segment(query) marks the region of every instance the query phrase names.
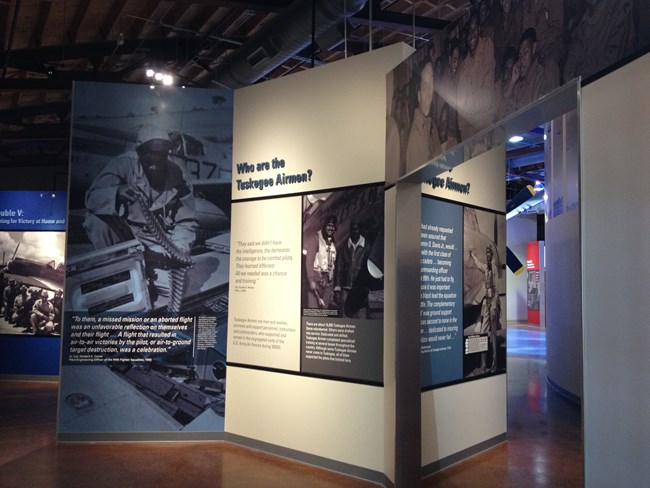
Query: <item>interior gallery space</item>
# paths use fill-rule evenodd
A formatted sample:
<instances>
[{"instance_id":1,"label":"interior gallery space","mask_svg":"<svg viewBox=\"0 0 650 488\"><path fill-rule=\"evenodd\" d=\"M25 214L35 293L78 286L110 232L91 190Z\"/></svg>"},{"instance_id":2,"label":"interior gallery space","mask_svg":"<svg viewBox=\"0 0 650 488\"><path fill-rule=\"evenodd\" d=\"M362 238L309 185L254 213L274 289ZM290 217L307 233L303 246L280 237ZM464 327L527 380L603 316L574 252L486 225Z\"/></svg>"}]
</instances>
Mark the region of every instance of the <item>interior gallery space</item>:
<instances>
[{"instance_id":1,"label":"interior gallery space","mask_svg":"<svg viewBox=\"0 0 650 488\"><path fill-rule=\"evenodd\" d=\"M277 456L228 443L216 442L170 442L67 444L56 444L56 415L58 387L54 382L1 381L3 435L0 472L5 486L21 486L37 482L45 486L83 486L89 483L99 486L135 485L144 486L219 486L223 487L254 486L372 487L374 483ZM508 442L422 480L422 487L459 487L550 486L583 487L580 408L548 388L546 382L544 333L517 326L517 340L513 341L509 359Z\"/></svg>"},{"instance_id":2,"label":"interior gallery space","mask_svg":"<svg viewBox=\"0 0 650 488\"><path fill-rule=\"evenodd\" d=\"M294 0L254 1L12 0L0 3L0 168L0 397L0 477L2 486L138 486L633 487L650 485L647 381L637 377L649 367L645 345L650 339L645 311L650 223L648 211L650 108L650 0L422 0Z\"/></svg>"}]
</instances>

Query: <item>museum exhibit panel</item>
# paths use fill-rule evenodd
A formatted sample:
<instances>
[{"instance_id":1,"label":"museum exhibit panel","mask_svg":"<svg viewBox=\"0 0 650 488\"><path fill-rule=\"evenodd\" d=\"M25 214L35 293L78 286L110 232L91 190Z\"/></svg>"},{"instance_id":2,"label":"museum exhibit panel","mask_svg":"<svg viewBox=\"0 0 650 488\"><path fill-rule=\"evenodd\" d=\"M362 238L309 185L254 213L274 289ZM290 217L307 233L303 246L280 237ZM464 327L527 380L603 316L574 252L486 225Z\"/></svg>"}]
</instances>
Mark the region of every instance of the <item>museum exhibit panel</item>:
<instances>
[{"instance_id":1,"label":"museum exhibit panel","mask_svg":"<svg viewBox=\"0 0 650 488\"><path fill-rule=\"evenodd\" d=\"M2 366L1 375L60 376L58 441L218 440L234 443L390 486L417 486L423 478L507 440L507 323L513 304L507 303L505 158L507 137L533 127L545 127L548 175L546 282L542 265L530 267L526 300L532 319L548 329L548 381L566 396L584 404L585 485L602 486L650 480L643 457L650 437L646 426L630 426L630 418L643 419L648 390L635 374L646 366L642 287L630 285L646 278L647 191L648 61L645 26L644 1L616 3L607 0L575 13L567 2L548 3L540 12L521 11L521 22L507 31L497 25L506 2L492 2L493 13L471 8L443 28L419 51L400 43L238 89L165 87L120 83L75 82L68 193L62 216L32 216L22 208L22 195L0 205L0 221L57 221L58 228L2 227L4 281L24 284L28 295L41 289L41 305L56 297L66 304L61 318L26 322L13 309L0 330L0 358L17 345L58 364L57 372L33 361ZM27 248L61 247L66 229L66 257L26 254ZM45 243L32 244L32 235L59 234ZM574 289L581 289L581 300L570 300Z\"/></svg>"},{"instance_id":2,"label":"museum exhibit panel","mask_svg":"<svg viewBox=\"0 0 650 488\"><path fill-rule=\"evenodd\" d=\"M39 379L49 379L57 376L59 372L62 318L62 295L64 284L64 264L67 192L58 191L0 191L0 247L2 254L0 272L0 283L2 288L0 322L0 375L12 377L28 376ZM33 317L33 305L40 300L52 303L52 310L43 309L44 316ZM14 351L24 351L19 356Z\"/></svg>"},{"instance_id":3,"label":"museum exhibit panel","mask_svg":"<svg viewBox=\"0 0 650 488\"><path fill-rule=\"evenodd\" d=\"M384 151L385 75L410 54L412 49L402 43L287 77L236 91L233 187L233 215L229 325L229 386L226 405L226 430L243 444L287 455L386 484L393 475L394 395L390 355L395 336L385 327L388 296L384 261L388 230L384 228Z\"/></svg>"},{"instance_id":4,"label":"museum exhibit panel","mask_svg":"<svg viewBox=\"0 0 650 488\"><path fill-rule=\"evenodd\" d=\"M137 439L194 433L223 432L226 383L226 328L229 278L230 196L232 145L232 91L223 89L214 90L137 85L79 82L74 85L65 298L58 434L60 440Z\"/></svg>"},{"instance_id":5,"label":"museum exhibit panel","mask_svg":"<svg viewBox=\"0 0 650 488\"><path fill-rule=\"evenodd\" d=\"M544 277L545 273L545 258L544 241L533 241L528 243L526 259L527 281L527 323L543 328L545 325L545 319L544 315L545 309L545 281Z\"/></svg>"}]
</instances>

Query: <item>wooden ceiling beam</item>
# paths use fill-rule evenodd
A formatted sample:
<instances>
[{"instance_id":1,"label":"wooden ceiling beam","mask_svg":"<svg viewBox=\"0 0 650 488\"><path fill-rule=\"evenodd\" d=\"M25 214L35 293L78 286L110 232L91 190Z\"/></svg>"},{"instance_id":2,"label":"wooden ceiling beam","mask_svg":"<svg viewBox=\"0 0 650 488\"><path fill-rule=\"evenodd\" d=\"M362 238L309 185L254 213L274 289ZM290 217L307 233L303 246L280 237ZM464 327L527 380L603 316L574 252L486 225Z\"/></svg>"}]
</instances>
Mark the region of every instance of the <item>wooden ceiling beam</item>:
<instances>
[{"instance_id":1,"label":"wooden ceiling beam","mask_svg":"<svg viewBox=\"0 0 650 488\"><path fill-rule=\"evenodd\" d=\"M109 11L105 16L104 21L100 29L100 35L102 40L108 40L115 24L117 20L121 15L128 0L114 0L111 7Z\"/></svg>"},{"instance_id":2,"label":"wooden ceiling beam","mask_svg":"<svg viewBox=\"0 0 650 488\"><path fill-rule=\"evenodd\" d=\"M198 4L209 5L213 7L222 7L246 10L253 10L271 13L278 13L286 9L294 0L270 0L262 2L258 1L232 0L169 0L172 2L178 4Z\"/></svg>"},{"instance_id":3,"label":"wooden ceiling beam","mask_svg":"<svg viewBox=\"0 0 650 488\"><path fill-rule=\"evenodd\" d=\"M23 119L30 117L52 113L56 113L62 121L71 109L71 102L61 102L59 103L48 103L24 107L8 109L0 111L0 123L3 123L15 125L24 125Z\"/></svg>"},{"instance_id":4,"label":"wooden ceiling beam","mask_svg":"<svg viewBox=\"0 0 650 488\"><path fill-rule=\"evenodd\" d=\"M174 38L165 38L163 39L138 39L124 42L118 45L116 41L103 41L62 46L51 46L36 48L17 49L12 51L8 61L8 66L17 69L41 73L45 73L49 71L47 63L67 59L90 59L97 56L126 55L138 52L146 53L151 59L174 58L177 47L178 40ZM183 40L191 50L199 47L201 40L194 38ZM6 60L0 53L0 63Z\"/></svg>"},{"instance_id":5,"label":"wooden ceiling beam","mask_svg":"<svg viewBox=\"0 0 650 488\"><path fill-rule=\"evenodd\" d=\"M37 19L32 34L30 41L30 46L37 47L42 45L44 31L49 17L52 5L51 0L42 0L40 3Z\"/></svg>"},{"instance_id":6,"label":"wooden ceiling beam","mask_svg":"<svg viewBox=\"0 0 650 488\"><path fill-rule=\"evenodd\" d=\"M68 42L72 44L76 42L79 34L79 30L88 11L91 0L81 0L78 5L71 22L70 26L67 31L67 38Z\"/></svg>"},{"instance_id":7,"label":"wooden ceiling beam","mask_svg":"<svg viewBox=\"0 0 650 488\"><path fill-rule=\"evenodd\" d=\"M351 17L351 22L367 25L371 24L375 27L381 27L401 32L406 34L410 33L414 30L419 33L435 33L445 28L449 25L449 21L441 19L425 17L420 16L390 11L380 8L380 2L376 0L369 0L373 2L372 17L370 14L370 6L368 2L361 11Z\"/></svg>"},{"instance_id":8,"label":"wooden ceiling beam","mask_svg":"<svg viewBox=\"0 0 650 488\"><path fill-rule=\"evenodd\" d=\"M6 39L8 31L10 14L10 2L0 2L0 48L5 49L6 47L7 39Z\"/></svg>"}]
</instances>

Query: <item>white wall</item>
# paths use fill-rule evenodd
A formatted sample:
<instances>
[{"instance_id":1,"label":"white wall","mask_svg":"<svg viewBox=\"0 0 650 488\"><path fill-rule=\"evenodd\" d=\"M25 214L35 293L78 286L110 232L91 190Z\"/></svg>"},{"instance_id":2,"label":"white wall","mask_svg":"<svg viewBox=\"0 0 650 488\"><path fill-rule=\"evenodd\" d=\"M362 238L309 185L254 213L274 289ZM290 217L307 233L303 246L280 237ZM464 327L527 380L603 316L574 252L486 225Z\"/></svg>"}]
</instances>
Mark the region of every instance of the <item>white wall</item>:
<instances>
[{"instance_id":1,"label":"white wall","mask_svg":"<svg viewBox=\"0 0 650 488\"><path fill-rule=\"evenodd\" d=\"M422 465L427 466L503 435L507 429L507 375L498 375L479 380L463 383L440 389L424 392L422 396Z\"/></svg>"},{"instance_id":2,"label":"white wall","mask_svg":"<svg viewBox=\"0 0 650 488\"><path fill-rule=\"evenodd\" d=\"M537 232L536 215L526 215L513 218L507 221L507 244L510 249L525 266L527 255L527 243L537 240ZM514 275L508 268L507 272L507 321L514 321L527 322L527 273L525 269L518 275Z\"/></svg>"},{"instance_id":3,"label":"white wall","mask_svg":"<svg viewBox=\"0 0 650 488\"><path fill-rule=\"evenodd\" d=\"M650 321L649 316L650 246L650 54L583 88L580 119L582 127L581 202L584 341L584 436L585 484L588 488L650 486L650 383L648 376L650 369Z\"/></svg>"},{"instance_id":4,"label":"white wall","mask_svg":"<svg viewBox=\"0 0 650 488\"><path fill-rule=\"evenodd\" d=\"M242 368L229 367L227 401L226 430L231 433L333 460L382 472L384 471L384 449L383 388Z\"/></svg>"}]
</instances>

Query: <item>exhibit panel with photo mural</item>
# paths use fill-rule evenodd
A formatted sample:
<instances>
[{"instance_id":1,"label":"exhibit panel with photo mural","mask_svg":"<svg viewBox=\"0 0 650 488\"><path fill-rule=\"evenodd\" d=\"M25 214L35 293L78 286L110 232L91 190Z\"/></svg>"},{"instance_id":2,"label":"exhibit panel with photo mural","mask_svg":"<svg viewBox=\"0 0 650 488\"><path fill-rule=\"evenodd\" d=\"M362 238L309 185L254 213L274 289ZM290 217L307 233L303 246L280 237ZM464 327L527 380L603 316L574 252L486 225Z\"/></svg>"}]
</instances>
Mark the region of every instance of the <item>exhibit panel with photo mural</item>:
<instances>
[{"instance_id":1,"label":"exhibit panel with photo mural","mask_svg":"<svg viewBox=\"0 0 650 488\"><path fill-rule=\"evenodd\" d=\"M0 334L25 336L60 337L64 275L66 192L9 191L0 193L0 249L2 253L0 272L1 293Z\"/></svg>"},{"instance_id":2,"label":"exhibit panel with photo mural","mask_svg":"<svg viewBox=\"0 0 650 488\"><path fill-rule=\"evenodd\" d=\"M536 101L556 88L579 76L586 79L643 50L650 44L647 22L648 0L604 0L596 2L550 1L527 0L519 2L512 1L478 2L464 14L431 39L429 43L400 65L389 76L386 122L386 153L387 181L391 182L440 155L495 123Z\"/></svg>"},{"instance_id":3,"label":"exhibit panel with photo mural","mask_svg":"<svg viewBox=\"0 0 650 488\"><path fill-rule=\"evenodd\" d=\"M384 179L383 148L362 141L383 140L383 105L375 100L385 100L385 74L396 65L394 59L404 59L404 47L396 46L363 59L345 60L334 66L320 67L321 79L314 73L303 73L283 79L283 93L279 95L274 82L238 90L236 123L247 122L241 129L244 138L235 140L237 158L233 166L233 218L231 266L233 277L231 284L228 351L229 364L374 385L383 385L383 329L384 307L383 267L384 253ZM329 81L329 71L344 73L345 84L340 86ZM363 111L352 110L346 101L352 90ZM354 63L365 63L378 77L372 79ZM327 139L321 136L324 127L329 130ZM304 89L311 84L318 87L318 91Z\"/></svg>"},{"instance_id":4,"label":"exhibit panel with photo mural","mask_svg":"<svg viewBox=\"0 0 650 488\"><path fill-rule=\"evenodd\" d=\"M0 375L29 375L36 379L45 377L54 378L59 374L62 301L63 297L67 192L54 191L2 191L0 195L0 251L2 252L0 274Z\"/></svg>"},{"instance_id":5,"label":"exhibit panel with photo mural","mask_svg":"<svg viewBox=\"0 0 650 488\"><path fill-rule=\"evenodd\" d=\"M504 177L505 145L500 145L423 184L421 238L421 383L424 390L506 371L505 268L505 252Z\"/></svg>"},{"instance_id":6,"label":"exhibit panel with photo mural","mask_svg":"<svg viewBox=\"0 0 650 488\"><path fill-rule=\"evenodd\" d=\"M232 133L233 100L231 91L98 83L75 83L71 145L70 188L60 400L58 430L60 439L73 441L78 434L124 433L223 432L226 380L226 337L229 276Z\"/></svg>"},{"instance_id":7,"label":"exhibit panel with photo mural","mask_svg":"<svg viewBox=\"0 0 650 488\"><path fill-rule=\"evenodd\" d=\"M373 383L382 382L383 308L383 277L384 201L382 183L351 188L343 188L321 193L291 194L281 198L259 198L233 203L233 220L244 224L233 227L232 278L230 296L231 312L229 331L229 363L297 372L304 374Z\"/></svg>"},{"instance_id":8,"label":"exhibit panel with photo mural","mask_svg":"<svg viewBox=\"0 0 650 488\"><path fill-rule=\"evenodd\" d=\"M320 193L289 195L282 198L256 199L233 204L234 221L247 223L233 229L231 304L234 310L230 327L229 362L340 378L380 382L382 364L380 352L382 345L383 294L383 185L378 184Z\"/></svg>"}]
</instances>

